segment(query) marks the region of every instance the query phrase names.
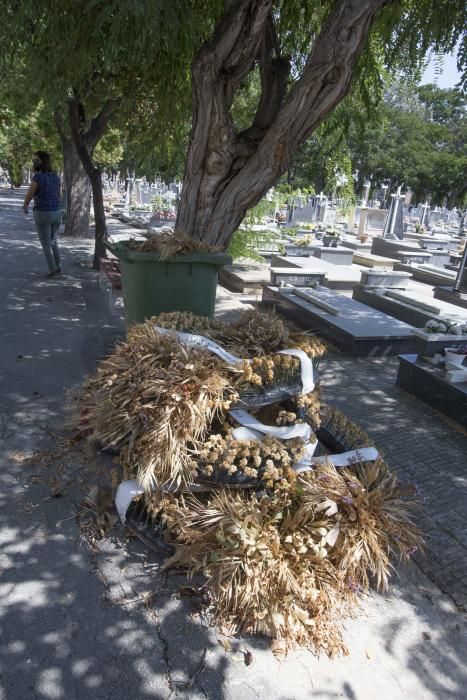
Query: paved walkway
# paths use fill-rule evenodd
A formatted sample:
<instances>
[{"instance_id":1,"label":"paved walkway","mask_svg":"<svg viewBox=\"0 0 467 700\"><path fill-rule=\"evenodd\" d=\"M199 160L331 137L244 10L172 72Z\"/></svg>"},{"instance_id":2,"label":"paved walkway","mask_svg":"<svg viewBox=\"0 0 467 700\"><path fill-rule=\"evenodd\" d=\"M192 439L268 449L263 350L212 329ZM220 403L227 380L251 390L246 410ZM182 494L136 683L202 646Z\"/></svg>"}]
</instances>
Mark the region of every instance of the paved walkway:
<instances>
[{"instance_id":1,"label":"paved walkway","mask_svg":"<svg viewBox=\"0 0 467 700\"><path fill-rule=\"evenodd\" d=\"M345 637L352 656L331 661L301 651L280 662L273 658L264 639L232 640L232 650L227 652L218 640L218 635L192 615L188 601L177 594L182 578L159 574L160 559L120 528L91 551L82 543L74 515L80 492L110 466L105 456L67 450L60 437L66 390L80 383L123 330L118 318L110 315L106 298L89 266L91 241L62 241L65 273L61 279L47 280L45 265L31 219L25 219L19 209L24 192L0 190L0 326L2 331L0 421L0 700L108 700L185 698L291 700L349 698L361 700L464 699L466 686L467 622L449 596L459 599L464 559L448 573L448 561L457 561L457 547L465 542L465 513L458 498L465 485L466 436L394 389L394 362L351 361L337 355L327 358L322 373L328 397L361 423L387 451L392 465L416 478L427 497L425 524L435 546L422 567L430 572L429 579L417 565L401 572L389 596L370 595L362 602L362 616L346 623ZM231 313L243 300L223 292L219 312ZM38 449L54 449L56 458L26 459ZM251 649L255 662L246 668L241 650Z\"/></svg>"}]
</instances>

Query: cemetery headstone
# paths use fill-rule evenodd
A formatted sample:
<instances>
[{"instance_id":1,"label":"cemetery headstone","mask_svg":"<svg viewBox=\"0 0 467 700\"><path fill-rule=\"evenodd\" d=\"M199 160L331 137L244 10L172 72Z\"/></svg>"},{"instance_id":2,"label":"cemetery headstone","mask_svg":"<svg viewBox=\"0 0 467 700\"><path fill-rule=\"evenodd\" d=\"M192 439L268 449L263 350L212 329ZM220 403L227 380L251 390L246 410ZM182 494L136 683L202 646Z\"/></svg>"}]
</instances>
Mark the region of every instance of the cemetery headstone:
<instances>
[{"instance_id":1,"label":"cemetery headstone","mask_svg":"<svg viewBox=\"0 0 467 700\"><path fill-rule=\"evenodd\" d=\"M402 200L404 196L401 193L401 188L399 187L396 193L391 195L391 203L388 216L383 231L383 238L395 239L396 238L402 240L404 232L403 227L403 209Z\"/></svg>"},{"instance_id":2,"label":"cemetery headstone","mask_svg":"<svg viewBox=\"0 0 467 700\"><path fill-rule=\"evenodd\" d=\"M423 226L428 226L430 221L430 207L427 201L424 205L423 204L420 220L420 225Z\"/></svg>"},{"instance_id":3,"label":"cemetery headstone","mask_svg":"<svg viewBox=\"0 0 467 700\"><path fill-rule=\"evenodd\" d=\"M133 186L133 178L126 178L126 186L124 204L123 213L128 214L130 206Z\"/></svg>"},{"instance_id":4,"label":"cemetery headstone","mask_svg":"<svg viewBox=\"0 0 467 700\"><path fill-rule=\"evenodd\" d=\"M369 194L371 185L371 181L366 181L364 184L363 203L364 207L367 203L369 198Z\"/></svg>"}]
</instances>

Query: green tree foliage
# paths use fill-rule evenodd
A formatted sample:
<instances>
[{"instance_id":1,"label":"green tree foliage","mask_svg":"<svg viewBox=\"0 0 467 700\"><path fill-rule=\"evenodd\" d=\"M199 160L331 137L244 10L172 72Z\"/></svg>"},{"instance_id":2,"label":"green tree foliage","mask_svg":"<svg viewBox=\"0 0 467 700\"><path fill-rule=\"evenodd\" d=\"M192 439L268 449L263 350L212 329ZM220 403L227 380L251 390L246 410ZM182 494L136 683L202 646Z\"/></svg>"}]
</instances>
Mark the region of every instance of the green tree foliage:
<instances>
[{"instance_id":1,"label":"green tree foliage","mask_svg":"<svg viewBox=\"0 0 467 700\"><path fill-rule=\"evenodd\" d=\"M466 145L467 127L465 94L460 89L442 89L432 85L419 86L415 81L400 77L387 83L383 99L376 110L367 111L362 100L355 92L344 101L324 125L300 148L288 173L289 181L294 187L302 187L309 183L329 194L335 191L335 172L342 171L347 175L348 183L346 189L350 189L352 173L358 172L357 190L361 191L364 181L370 179L375 184L387 183L393 189L400 185L412 189L417 199L424 200L430 196L434 205L447 202L449 206L465 206L467 160ZM351 193L344 194L347 199Z\"/></svg>"},{"instance_id":2,"label":"green tree foliage","mask_svg":"<svg viewBox=\"0 0 467 700\"><path fill-rule=\"evenodd\" d=\"M404 102L398 102L393 99L381 104L378 121L371 123L362 135L354 129L349 138L349 142L354 168L359 170L359 179L370 178L376 183L386 181L392 186L403 185L412 189L419 200L430 196L434 204L446 203L451 206L465 206L467 161L466 138L467 134L466 97L460 90L453 89L445 90L432 86L415 87L413 94L413 102L407 109Z\"/></svg>"},{"instance_id":3,"label":"green tree foliage","mask_svg":"<svg viewBox=\"0 0 467 700\"><path fill-rule=\"evenodd\" d=\"M14 185L18 186L22 184L24 168L31 167L32 154L36 150L46 150L50 152L57 167L61 165L61 156L58 145L58 140L44 114L43 105L39 104L34 110L25 114L8 107L0 108L0 165L8 171Z\"/></svg>"},{"instance_id":4,"label":"green tree foliage","mask_svg":"<svg viewBox=\"0 0 467 700\"><path fill-rule=\"evenodd\" d=\"M118 169L122 160L123 154L122 135L120 130L115 127L111 127L98 143L95 149L93 158L95 162L101 170L107 170L114 171Z\"/></svg>"},{"instance_id":5,"label":"green tree foliage","mask_svg":"<svg viewBox=\"0 0 467 700\"><path fill-rule=\"evenodd\" d=\"M21 62L17 63L15 73L4 72L0 84L0 165L8 170L13 177L17 185L21 184L22 174L24 169L31 166L32 153L36 150L47 150L52 154L53 160L57 168L61 168L61 155L56 132L43 99L33 99L23 88L24 71Z\"/></svg>"},{"instance_id":6,"label":"green tree foliage","mask_svg":"<svg viewBox=\"0 0 467 700\"><path fill-rule=\"evenodd\" d=\"M174 124L187 117L189 101L189 64L195 49L212 28L215 15L207 11L207 3L182 0L170 4L162 0L139 0L135 2L110 2L106 0L87 0L78 3L73 0L28 0L18 3L13 0L6 0L2 13L2 33L0 37L0 62L6 74L13 75L18 62L24 67L21 80L24 93L29 85L34 87L28 93L32 100L42 98L51 113L61 124L62 142L71 136L92 186L96 227L96 247L93 265L98 266L100 257L105 255L103 240L106 231L100 179L101 167L110 165L102 148L94 155L96 146L111 123L117 124L122 132L120 148L132 141L132 123L139 108L150 100L157 106L158 124Z\"/></svg>"}]
</instances>

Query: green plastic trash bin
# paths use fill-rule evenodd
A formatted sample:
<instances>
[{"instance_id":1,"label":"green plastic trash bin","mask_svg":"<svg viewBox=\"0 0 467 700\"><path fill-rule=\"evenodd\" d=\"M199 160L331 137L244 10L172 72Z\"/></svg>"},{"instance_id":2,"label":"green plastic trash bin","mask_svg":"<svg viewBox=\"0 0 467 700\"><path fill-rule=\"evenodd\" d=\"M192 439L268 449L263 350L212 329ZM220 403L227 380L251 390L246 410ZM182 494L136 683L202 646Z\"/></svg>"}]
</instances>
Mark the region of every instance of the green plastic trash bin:
<instances>
[{"instance_id":1,"label":"green plastic trash bin","mask_svg":"<svg viewBox=\"0 0 467 700\"><path fill-rule=\"evenodd\" d=\"M219 268L232 262L231 256L221 253L193 253L175 256L161 261L158 254L151 251L141 251L129 249L127 240L116 243L106 242L106 246L120 261L124 302L128 323L142 322L149 317L163 312L182 311L189 311L197 315L212 317L214 312L218 274Z\"/></svg>"}]
</instances>

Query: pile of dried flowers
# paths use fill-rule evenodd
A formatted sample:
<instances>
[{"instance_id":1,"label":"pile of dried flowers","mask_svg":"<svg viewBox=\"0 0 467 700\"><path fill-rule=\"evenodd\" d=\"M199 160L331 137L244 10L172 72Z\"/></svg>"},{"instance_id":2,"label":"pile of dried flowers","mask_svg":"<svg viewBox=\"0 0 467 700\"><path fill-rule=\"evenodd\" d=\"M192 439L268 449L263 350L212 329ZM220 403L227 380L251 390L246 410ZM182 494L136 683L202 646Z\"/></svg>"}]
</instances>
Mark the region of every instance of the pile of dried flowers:
<instances>
[{"instance_id":1,"label":"pile of dried flowers","mask_svg":"<svg viewBox=\"0 0 467 700\"><path fill-rule=\"evenodd\" d=\"M351 468L337 469L329 463L315 463L313 471L300 474L293 467L303 459L307 446L302 438L279 439L268 434L263 440L238 439L237 424L227 410L278 384L292 386L300 379L298 359L279 351L299 347L317 364L325 348L315 336L291 332L282 320L273 315L247 311L238 323L228 324L183 313L164 314L130 328L127 340L101 363L95 376L88 378L78 397L76 424L82 435L118 450L125 478L138 478L145 491L146 511L163 526L167 541L173 544L176 552L164 565L184 569L189 576L204 573L215 603L214 622L233 632L263 632L289 649L298 644L334 655L345 650L339 620L356 606L359 592L367 590L372 579L380 589L387 586L393 554L405 560L422 542L413 521L414 493L398 481L380 458L373 464L356 459ZM369 437L337 411L320 406L319 389L305 395L289 395L279 401L250 401L249 414L265 425L281 428L309 424L307 442L315 442L321 419L350 450L370 445ZM174 334L162 334L157 327L204 335L244 360L230 365L204 347L184 345Z\"/></svg>"}]
</instances>

